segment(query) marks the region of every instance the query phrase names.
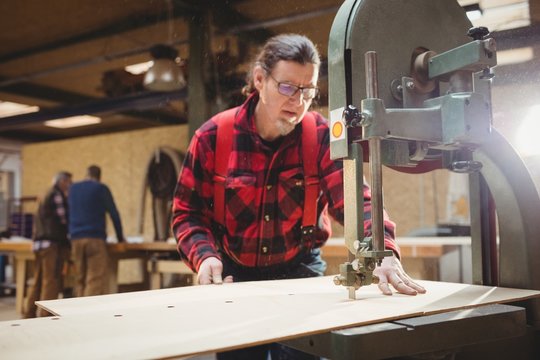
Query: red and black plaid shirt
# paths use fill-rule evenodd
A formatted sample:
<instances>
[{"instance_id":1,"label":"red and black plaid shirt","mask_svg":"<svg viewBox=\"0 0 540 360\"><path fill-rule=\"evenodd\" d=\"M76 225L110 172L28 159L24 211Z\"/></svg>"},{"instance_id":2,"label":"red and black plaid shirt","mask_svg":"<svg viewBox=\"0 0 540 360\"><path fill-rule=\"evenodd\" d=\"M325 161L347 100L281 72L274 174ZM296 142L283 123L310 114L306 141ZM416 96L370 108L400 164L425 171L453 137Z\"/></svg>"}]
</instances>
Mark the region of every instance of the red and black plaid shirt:
<instances>
[{"instance_id":1,"label":"red and black plaid shirt","mask_svg":"<svg viewBox=\"0 0 540 360\"><path fill-rule=\"evenodd\" d=\"M277 149L273 149L262 141L255 128L253 110L259 98L255 93L236 112L232 146L225 185L225 229L220 228L213 219L214 167L217 128L214 117L201 126L196 132L189 147L174 196L172 227L178 243L178 249L193 269L198 269L202 261L209 257L221 258L219 249L236 262L247 267L263 267L286 263L301 252L301 231L304 196L304 171L302 161L301 125L283 138ZM331 161L329 154L329 132L327 120L317 113L313 113L317 123L317 160L321 191L317 202L318 220L314 246L321 247L330 235L331 229L328 213L342 225L344 220L343 177L341 161ZM385 212L385 244L387 249L399 251L394 241L395 224L389 220ZM364 189L366 236L370 235L370 188L366 185Z\"/></svg>"}]
</instances>

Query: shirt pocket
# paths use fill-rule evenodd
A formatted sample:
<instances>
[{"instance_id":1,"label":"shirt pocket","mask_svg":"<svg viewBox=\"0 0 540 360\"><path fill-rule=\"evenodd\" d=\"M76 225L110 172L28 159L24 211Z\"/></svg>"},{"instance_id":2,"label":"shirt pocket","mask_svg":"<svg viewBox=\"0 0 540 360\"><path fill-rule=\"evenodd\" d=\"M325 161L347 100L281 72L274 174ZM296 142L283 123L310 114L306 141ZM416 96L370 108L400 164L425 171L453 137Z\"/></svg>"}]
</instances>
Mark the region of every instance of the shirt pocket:
<instances>
[{"instance_id":1,"label":"shirt pocket","mask_svg":"<svg viewBox=\"0 0 540 360\"><path fill-rule=\"evenodd\" d=\"M278 199L279 203L278 206L282 220L289 222L301 218L303 213L304 191L304 176L302 168L297 167L283 171L278 175Z\"/></svg>"}]
</instances>

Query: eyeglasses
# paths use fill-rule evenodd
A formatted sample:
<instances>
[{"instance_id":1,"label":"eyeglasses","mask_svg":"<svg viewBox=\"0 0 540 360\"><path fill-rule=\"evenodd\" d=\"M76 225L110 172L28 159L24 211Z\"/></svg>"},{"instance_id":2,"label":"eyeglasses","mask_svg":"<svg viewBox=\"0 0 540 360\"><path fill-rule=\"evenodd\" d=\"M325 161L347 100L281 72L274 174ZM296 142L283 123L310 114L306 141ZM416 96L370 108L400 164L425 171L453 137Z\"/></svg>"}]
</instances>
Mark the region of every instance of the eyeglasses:
<instances>
[{"instance_id":1,"label":"eyeglasses","mask_svg":"<svg viewBox=\"0 0 540 360\"><path fill-rule=\"evenodd\" d=\"M311 100L317 96L319 88L315 87L300 87L289 83L281 82L277 81L270 73L269 75L277 84L277 88L279 93L285 96L292 97L296 95L299 90L303 94L303 99L307 100Z\"/></svg>"}]
</instances>

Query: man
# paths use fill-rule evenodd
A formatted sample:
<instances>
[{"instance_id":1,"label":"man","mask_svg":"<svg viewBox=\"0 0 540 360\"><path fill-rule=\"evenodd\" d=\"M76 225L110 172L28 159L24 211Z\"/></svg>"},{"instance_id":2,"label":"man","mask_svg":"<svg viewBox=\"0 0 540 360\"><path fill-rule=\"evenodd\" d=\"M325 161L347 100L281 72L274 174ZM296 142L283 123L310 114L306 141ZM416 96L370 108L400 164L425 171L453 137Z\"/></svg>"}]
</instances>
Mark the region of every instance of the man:
<instances>
[{"instance_id":1,"label":"man","mask_svg":"<svg viewBox=\"0 0 540 360\"><path fill-rule=\"evenodd\" d=\"M231 112L219 114L208 121L197 130L189 147L174 196L172 226L178 242L178 250L197 273L200 284L219 284L223 282L293 278L323 275L326 266L320 255L320 248L330 236L329 212L334 219L343 224L343 175L341 162L331 161L329 155L329 133L327 121L319 114L307 111L316 95L320 61L318 52L312 42L304 36L290 34L273 37L267 42L253 64L244 93L249 96L245 103ZM425 291L404 272L399 261L399 250L394 240L394 224L385 217L385 246L394 251L395 256L386 258L376 272L380 279L379 289L385 294L392 294L389 283L400 293L412 295ZM317 209L317 221L311 237L304 234L303 217L308 209L304 204L306 183L304 165L307 160L314 160L317 167L318 187L313 208ZM314 357L276 344L217 354L219 359L266 359L267 351L271 352L273 358L310 359ZM221 152L216 150L218 126L222 126L223 120L232 117L235 127L228 136L233 138L224 181L220 181L216 170ZM315 125L315 145L311 152L312 159L303 159L304 131L309 131L307 120ZM365 185L366 212L370 211L370 189ZM220 186L224 186L224 200L214 197ZM371 222L367 216L365 221L366 235L370 234ZM223 204L225 214L216 219Z\"/></svg>"},{"instance_id":2,"label":"man","mask_svg":"<svg viewBox=\"0 0 540 360\"><path fill-rule=\"evenodd\" d=\"M108 212L113 223L118 241L124 241L121 220L111 193L108 187L100 182L101 170L98 166L93 165L87 168L87 176L85 180L73 184L70 190L68 201L70 209L69 231L72 248L72 258L75 264L76 274L75 296L84 296L101 295L108 293L108 258L106 226L105 216Z\"/></svg>"},{"instance_id":3,"label":"man","mask_svg":"<svg viewBox=\"0 0 540 360\"><path fill-rule=\"evenodd\" d=\"M67 194L72 181L72 174L65 171L59 171L53 179L53 185L39 204L36 220L33 244L33 250L35 254L34 285L29 292L24 317L29 318L47 316L51 314L35 305L35 301L57 299L59 294L63 289L63 271L66 263L69 259L70 245L68 238L68 211Z\"/></svg>"}]
</instances>

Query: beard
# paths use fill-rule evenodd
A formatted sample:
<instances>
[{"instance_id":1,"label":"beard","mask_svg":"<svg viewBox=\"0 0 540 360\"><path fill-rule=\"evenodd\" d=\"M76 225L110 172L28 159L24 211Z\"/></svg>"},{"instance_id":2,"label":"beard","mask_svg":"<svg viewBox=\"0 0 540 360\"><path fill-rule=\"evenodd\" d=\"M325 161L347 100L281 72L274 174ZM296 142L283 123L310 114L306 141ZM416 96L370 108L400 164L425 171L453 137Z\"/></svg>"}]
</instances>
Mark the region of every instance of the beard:
<instances>
[{"instance_id":1,"label":"beard","mask_svg":"<svg viewBox=\"0 0 540 360\"><path fill-rule=\"evenodd\" d=\"M276 123L277 127L278 130L281 136L285 136L292 132L296 126L297 125L299 124L301 120L299 120L296 117L291 119L283 118L280 117L278 122Z\"/></svg>"}]
</instances>

